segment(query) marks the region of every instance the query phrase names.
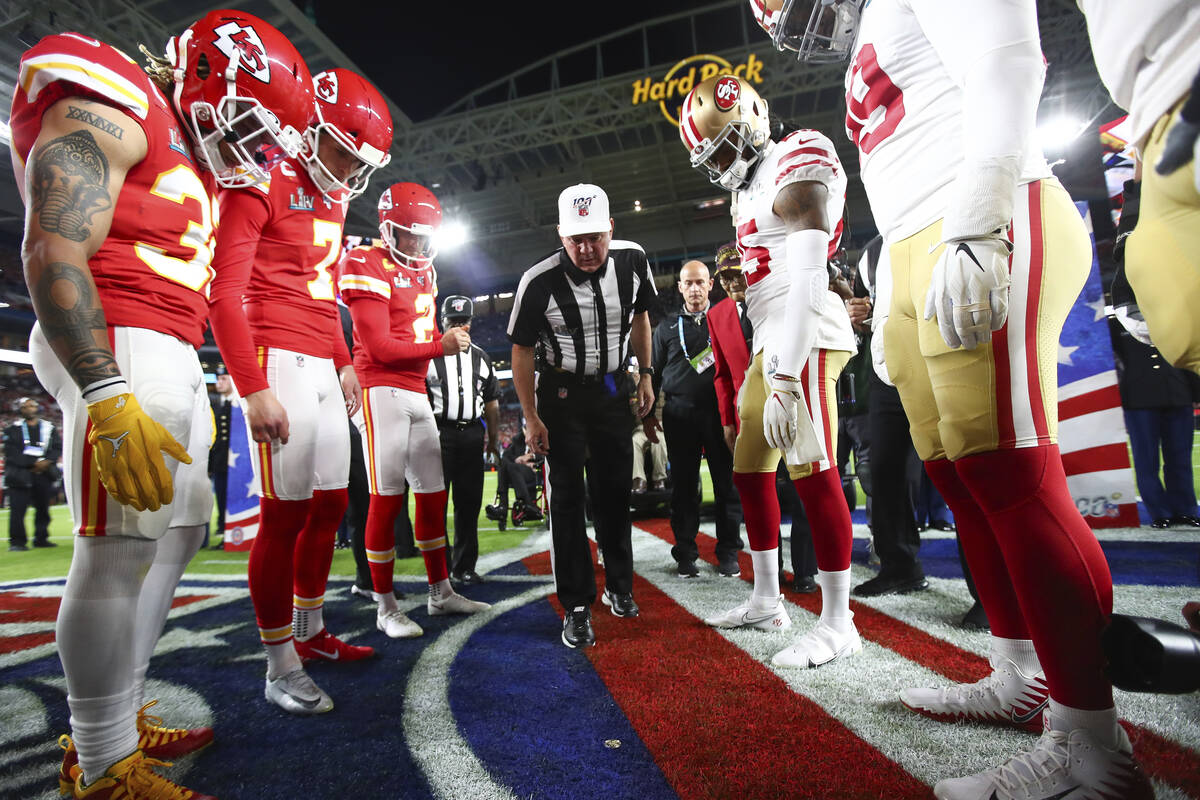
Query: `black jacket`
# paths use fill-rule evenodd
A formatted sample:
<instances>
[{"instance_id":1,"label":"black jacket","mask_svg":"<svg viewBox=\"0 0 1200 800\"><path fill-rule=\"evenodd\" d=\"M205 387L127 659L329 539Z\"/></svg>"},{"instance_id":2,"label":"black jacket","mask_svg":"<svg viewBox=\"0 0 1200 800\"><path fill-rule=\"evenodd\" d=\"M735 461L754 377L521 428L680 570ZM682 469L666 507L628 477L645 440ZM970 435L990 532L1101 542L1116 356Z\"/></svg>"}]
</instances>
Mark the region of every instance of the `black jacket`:
<instances>
[{"instance_id":1,"label":"black jacket","mask_svg":"<svg viewBox=\"0 0 1200 800\"><path fill-rule=\"evenodd\" d=\"M1109 318L1122 405L1126 409L1172 408L1190 407L1200 396L1200 376L1185 370L1173 367L1156 348L1138 341L1115 318Z\"/></svg>"},{"instance_id":2,"label":"black jacket","mask_svg":"<svg viewBox=\"0 0 1200 800\"><path fill-rule=\"evenodd\" d=\"M61 435L57 426L50 425L50 431L46 442L31 441L31 444L44 446L44 455L38 456L25 454L25 436L22 423L18 422L4 429L4 440L5 462L4 474L6 485L10 488L30 488L33 484L34 473L30 469L39 460L44 459L50 461L52 466L41 474L52 481L59 479L59 473L56 466L62 452ZM39 426L29 428L31 439L39 439L40 421Z\"/></svg>"},{"instance_id":3,"label":"black jacket","mask_svg":"<svg viewBox=\"0 0 1200 800\"><path fill-rule=\"evenodd\" d=\"M663 320L654 330L652 362L658 373L654 381L656 392L660 389L671 403L682 403L701 408L715 407L716 399L714 380L716 370L711 366L702 373L697 373L688 359L697 357L711 346L706 312L694 315L684 311L678 311ZM680 320L682 320L683 340L686 350L680 341Z\"/></svg>"}]
</instances>

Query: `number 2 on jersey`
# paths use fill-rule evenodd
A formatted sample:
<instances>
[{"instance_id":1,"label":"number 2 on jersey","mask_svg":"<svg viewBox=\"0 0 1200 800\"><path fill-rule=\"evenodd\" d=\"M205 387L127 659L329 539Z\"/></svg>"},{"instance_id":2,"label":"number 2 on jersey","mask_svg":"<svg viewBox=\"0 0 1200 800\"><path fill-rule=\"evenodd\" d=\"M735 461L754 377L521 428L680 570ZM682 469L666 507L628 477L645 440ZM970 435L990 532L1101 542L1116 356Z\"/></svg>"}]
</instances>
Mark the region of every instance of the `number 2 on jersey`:
<instances>
[{"instance_id":1,"label":"number 2 on jersey","mask_svg":"<svg viewBox=\"0 0 1200 800\"><path fill-rule=\"evenodd\" d=\"M342 226L335 222L313 219L313 244L317 246L328 245L328 253L315 265L316 275L314 280L308 282L307 287L313 299L335 301L331 269L336 262L340 253L342 238Z\"/></svg>"},{"instance_id":2,"label":"number 2 on jersey","mask_svg":"<svg viewBox=\"0 0 1200 800\"><path fill-rule=\"evenodd\" d=\"M429 293L422 293L415 296L414 306L418 315L412 324L416 343L427 343L432 341L435 327L434 313L435 305L434 295Z\"/></svg>"}]
</instances>

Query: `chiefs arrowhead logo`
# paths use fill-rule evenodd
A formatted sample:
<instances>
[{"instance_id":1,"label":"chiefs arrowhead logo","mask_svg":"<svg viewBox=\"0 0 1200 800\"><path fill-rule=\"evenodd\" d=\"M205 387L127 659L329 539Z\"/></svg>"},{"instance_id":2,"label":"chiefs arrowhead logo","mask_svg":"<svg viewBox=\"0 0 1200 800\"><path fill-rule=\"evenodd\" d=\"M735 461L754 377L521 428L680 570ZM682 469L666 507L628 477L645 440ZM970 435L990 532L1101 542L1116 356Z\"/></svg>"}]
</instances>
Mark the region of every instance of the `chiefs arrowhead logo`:
<instances>
[{"instance_id":1,"label":"chiefs arrowhead logo","mask_svg":"<svg viewBox=\"0 0 1200 800\"><path fill-rule=\"evenodd\" d=\"M317 74L314 79L315 91L317 98L327 103L333 104L337 103L338 97L338 80L336 74L328 71Z\"/></svg>"},{"instance_id":2,"label":"chiefs arrowhead logo","mask_svg":"<svg viewBox=\"0 0 1200 800\"><path fill-rule=\"evenodd\" d=\"M270 82L270 70L264 46L257 32L250 26L242 26L239 22L231 20L215 28L214 32L219 36L213 44L232 61L236 55L238 66L265 84Z\"/></svg>"},{"instance_id":3,"label":"chiefs arrowhead logo","mask_svg":"<svg viewBox=\"0 0 1200 800\"><path fill-rule=\"evenodd\" d=\"M389 210L393 208L393 204L390 189L384 192L381 196L378 205L378 210Z\"/></svg>"}]
</instances>

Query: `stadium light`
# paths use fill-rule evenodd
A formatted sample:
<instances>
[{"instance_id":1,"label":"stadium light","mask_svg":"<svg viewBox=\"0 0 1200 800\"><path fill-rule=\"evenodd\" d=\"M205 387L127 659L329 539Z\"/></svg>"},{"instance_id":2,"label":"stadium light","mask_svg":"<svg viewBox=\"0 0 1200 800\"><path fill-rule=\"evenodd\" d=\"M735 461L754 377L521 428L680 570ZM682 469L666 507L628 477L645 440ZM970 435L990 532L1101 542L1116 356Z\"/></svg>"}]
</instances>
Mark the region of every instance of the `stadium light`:
<instances>
[{"instance_id":1,"label":"stadium light","mask_svg":"<svg viewBox=\"0 0 1200 800\"><path fill-rule=\"evenodd\" d=\"M496 295L498 299L508 299L514 297L514 292L502 292Z\"/></svg>"},{"instance_id":2,"label":"stadium light","mask_svg":"<svg viewBox=\"0 0 1200 800\"><path fill-rule=\"evenodd\" d=\"M474 296L474 302L483 302L488 300L490 296L485 294L485 295Z\"/></svg>"},{"instance_id":3,"label":"stadium light","mask_svg":"<svg viewBox=\"0 0 1200 800\"><path fill-rule=\"evenodd\" d=\"M1069 116L1055 116L1042 121L1037 128L1037 139L1044 153L1063 153L1069 146L1082 132L1083 124L1076 118Z\"/></svg>"},{"instance_id":4,"label":"stadium light","mask_svg":"<svg viewBox=\"0 0 1200 800\"><path fill-rule=\"evenodd\" d=\"M438 250L444 252L453 251L467 242L470 237L468 228L464 223L450 221L441 226L436 235Z\"/></svg>"}]
</instances>

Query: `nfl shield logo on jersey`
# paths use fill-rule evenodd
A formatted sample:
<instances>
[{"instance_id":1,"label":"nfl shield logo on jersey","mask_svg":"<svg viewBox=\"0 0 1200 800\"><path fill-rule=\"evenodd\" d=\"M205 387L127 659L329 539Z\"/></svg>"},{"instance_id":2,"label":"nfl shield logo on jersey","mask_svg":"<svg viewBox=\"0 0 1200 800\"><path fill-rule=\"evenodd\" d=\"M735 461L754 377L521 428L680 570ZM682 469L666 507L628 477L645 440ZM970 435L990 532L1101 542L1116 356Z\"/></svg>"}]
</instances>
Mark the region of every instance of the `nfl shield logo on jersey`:
<instances>
[{"instance_id":1,"label":"nfl shield logo on jersey","mask_svg":"<svg viewBox=\"0 0 1200 800\"><path fill-rule=\"evenodd\" d=\"M303 355L298 354L296 357L296 364L298 368L303 368L305 363L305 359Z\"/></svg>"},{"instance_id":2,"label":"nfl shield logo on jersey","mask_svg":"<svg viewBox=\"0 0 1200 800\"><path fill-rule=\"evenodd\" d=\"M399 395L399 389L397 388L391 388L390 390L391 396L396 399Z\"/></svg>"}]
</instances>

